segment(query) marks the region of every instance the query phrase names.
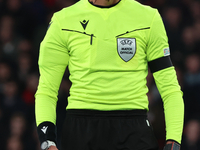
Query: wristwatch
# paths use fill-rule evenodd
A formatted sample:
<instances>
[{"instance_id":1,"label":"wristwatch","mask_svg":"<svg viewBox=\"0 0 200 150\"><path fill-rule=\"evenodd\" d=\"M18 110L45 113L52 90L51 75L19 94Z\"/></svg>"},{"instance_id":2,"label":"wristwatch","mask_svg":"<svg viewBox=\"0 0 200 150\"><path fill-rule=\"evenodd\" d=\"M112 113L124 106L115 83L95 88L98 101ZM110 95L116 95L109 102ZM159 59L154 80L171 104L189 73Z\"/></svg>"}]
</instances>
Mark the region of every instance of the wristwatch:
<instances>
[{"instance_id":1,"label":"wristwatch","mask_svg":"<svg viewBox=\"0 0 200 150\"><path fill-rule=\"evenodd\" d=\"M56 144L52 141L47 140L43 142L42 141L41 148L43 150L49 150L47 149L51 146L56 146Z\"/></svg>"}]
</instances>

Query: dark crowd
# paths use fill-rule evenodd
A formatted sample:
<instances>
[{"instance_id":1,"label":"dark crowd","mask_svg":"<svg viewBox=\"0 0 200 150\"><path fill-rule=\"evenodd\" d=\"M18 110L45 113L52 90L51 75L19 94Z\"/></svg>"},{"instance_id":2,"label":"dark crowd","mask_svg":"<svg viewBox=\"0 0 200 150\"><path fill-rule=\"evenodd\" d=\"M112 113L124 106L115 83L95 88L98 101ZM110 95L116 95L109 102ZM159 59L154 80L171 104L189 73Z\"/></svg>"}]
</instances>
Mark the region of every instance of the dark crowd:
<instances>
[{"instance_id":1,"label":"dark crowd","mask_svg":"<svg viewBox=\"0 0 200 150\"><path fill-rule=\"evenodd\" d=\"M0 150L40 150L40 146L36 130L34 106L35 102L34 95L37 89L39 77L38 62L39 49L40 43L44 37L49 23L53 13L71 5L77 0L0 0ZM185 113L185 118L182 145L181 150L200 150L200 0L137 0L141 3L158 9L162 17L167 33L169 40L172 61L177 73L178 80L184 93ZM151 123L161 150L165 143L165 124L164 119L163 104L151 73L149 72L147 85L149 88L148 98L149 96L149 108L148 117ZM65 115L65 108L67 104L67 98L69 94L69 90L71 83L68 78L69 74L68 70L66 69L59 92L57 108L58 148L59 144L62 125Z\"/></svg>"}]
</instances>

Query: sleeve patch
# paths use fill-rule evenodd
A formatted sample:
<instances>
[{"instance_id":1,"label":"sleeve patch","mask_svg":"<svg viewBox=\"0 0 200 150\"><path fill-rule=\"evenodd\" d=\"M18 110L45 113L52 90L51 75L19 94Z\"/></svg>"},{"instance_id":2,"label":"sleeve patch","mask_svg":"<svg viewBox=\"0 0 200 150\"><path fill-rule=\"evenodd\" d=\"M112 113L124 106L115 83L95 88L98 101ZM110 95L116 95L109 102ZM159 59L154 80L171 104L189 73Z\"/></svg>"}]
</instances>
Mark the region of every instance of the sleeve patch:
<instances>
[{"instance_id":1,"label":"sleeve patch","mask_svg":"<svg viewBox=\"0 0 200 150\"><path fill-rule=\"evenodd\" d=\"M164 51L164 56L169 56L170 54L170 49L168 48L166 48L162 51Z\"/></svg>"}]
</instances>

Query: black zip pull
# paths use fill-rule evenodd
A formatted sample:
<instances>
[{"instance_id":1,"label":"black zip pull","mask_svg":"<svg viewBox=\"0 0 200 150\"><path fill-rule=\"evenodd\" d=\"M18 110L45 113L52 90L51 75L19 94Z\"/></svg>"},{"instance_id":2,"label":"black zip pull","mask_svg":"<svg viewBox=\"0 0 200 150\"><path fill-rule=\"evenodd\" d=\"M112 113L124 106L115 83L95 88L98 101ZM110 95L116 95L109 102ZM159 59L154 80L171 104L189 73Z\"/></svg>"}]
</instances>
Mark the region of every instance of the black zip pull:
<instances>
[{"instance_id":1,"label":"black zip pull","mask_svg":"<svg viewBox=\"0 0 200 150\"><path fill-rule=\"evenodd\" d=\"M91 34L90 46L91 45L92 45L93 36L95 35Z\"/></svg>"}]
</instances>

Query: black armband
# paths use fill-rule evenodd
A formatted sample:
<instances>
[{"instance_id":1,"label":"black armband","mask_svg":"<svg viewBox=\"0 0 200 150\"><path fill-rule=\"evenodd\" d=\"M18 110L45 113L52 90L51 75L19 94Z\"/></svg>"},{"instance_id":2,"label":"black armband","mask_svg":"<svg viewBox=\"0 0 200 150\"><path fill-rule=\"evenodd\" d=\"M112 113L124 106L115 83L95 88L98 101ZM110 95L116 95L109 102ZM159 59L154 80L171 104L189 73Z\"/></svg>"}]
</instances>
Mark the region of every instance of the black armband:
<instances>
[{"instance_id":1,"label":"black armband","mask_svg":"<svg viewBox=\"0 0 200 150\"><path fill-rule=\"evenodd\" d=\"M37 131L39 138L40 143L44 142L44 141L48 140L52 141L56 143L56 126L51 122L44 122L38 125L40 126L37 127Z\"/></svg>"},{"instance_id":2,"label":"black armband","mask_svg":"<svg viewBox=\"0 0 200 150\"><path fill-rule=\"evenodd\" d=\"M153 73L166 68L173 66L171 61L170 56L166 56L164 57L163 57L153 60L149 62L148 61L148 65L151 71L151 73Z\"/></svg>"},{"instance_id":3,"label":"black armband","mask_svg":"<svg viewBox=\"0 0 200 150\"><path fill-rule=\"evenodd\" d=\"M166 144L163 150L180 150L180 144L174 141L171 142L173 143L167 144Z\"/></svg>"}]
</instances>

